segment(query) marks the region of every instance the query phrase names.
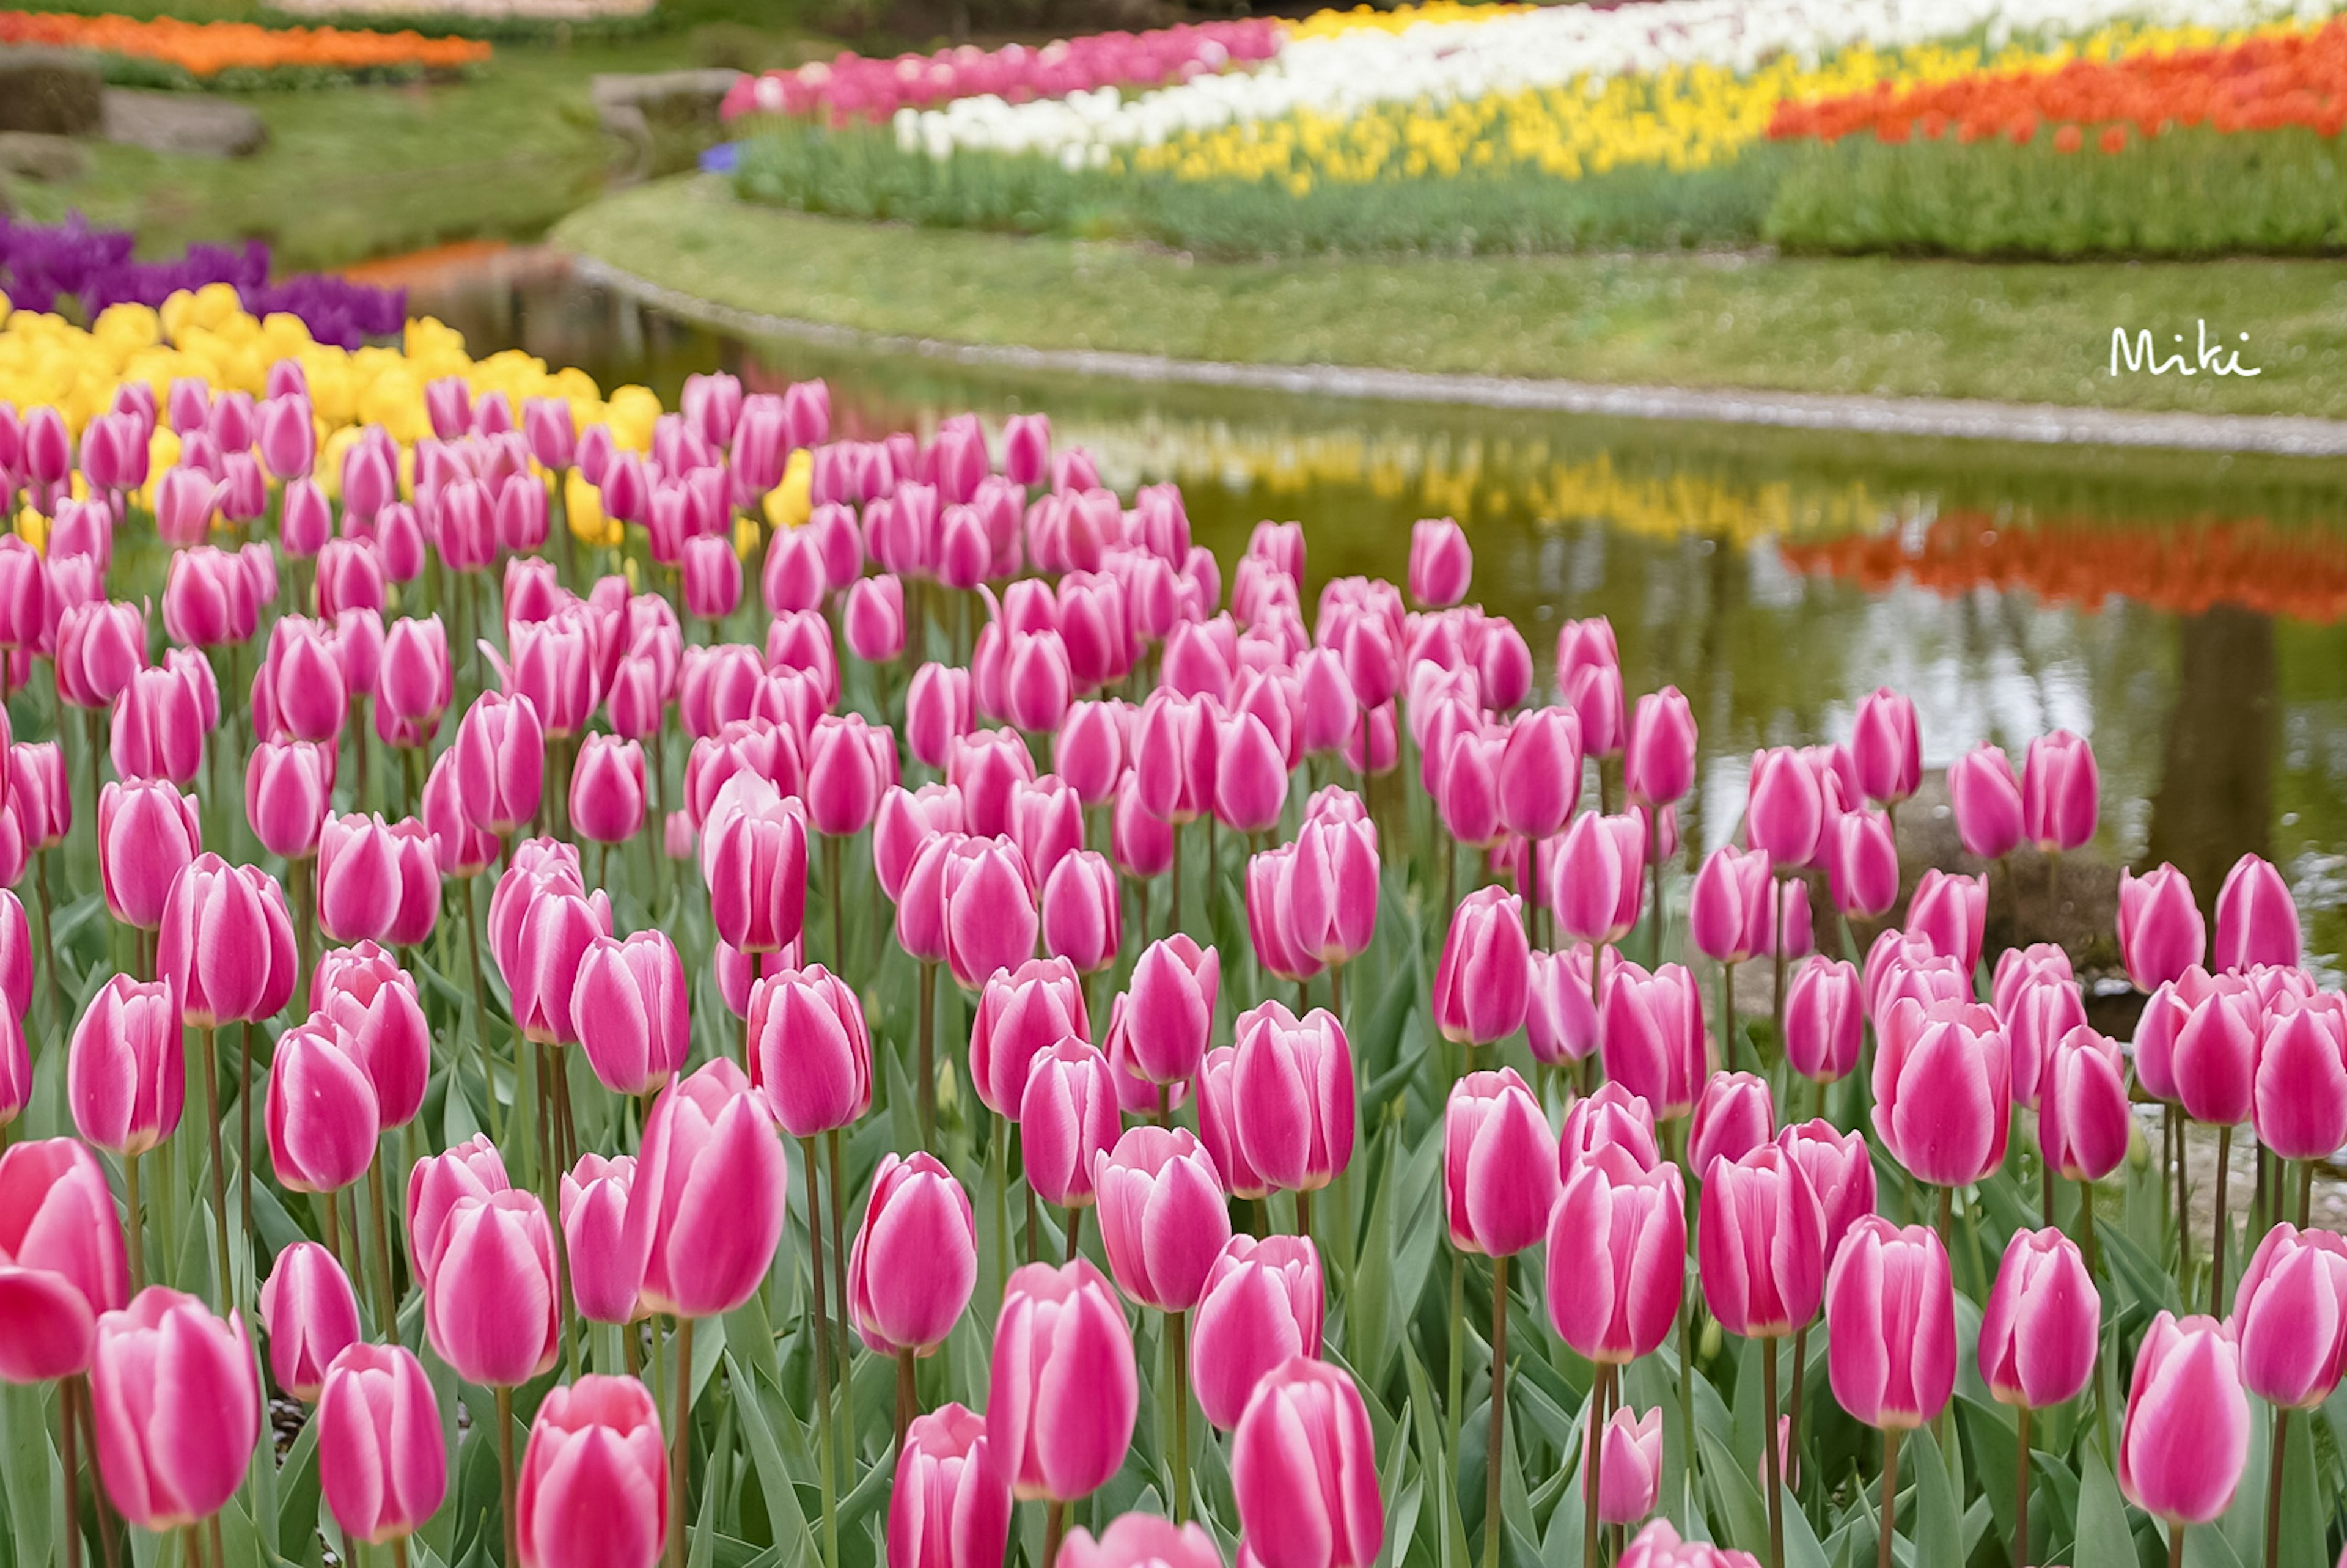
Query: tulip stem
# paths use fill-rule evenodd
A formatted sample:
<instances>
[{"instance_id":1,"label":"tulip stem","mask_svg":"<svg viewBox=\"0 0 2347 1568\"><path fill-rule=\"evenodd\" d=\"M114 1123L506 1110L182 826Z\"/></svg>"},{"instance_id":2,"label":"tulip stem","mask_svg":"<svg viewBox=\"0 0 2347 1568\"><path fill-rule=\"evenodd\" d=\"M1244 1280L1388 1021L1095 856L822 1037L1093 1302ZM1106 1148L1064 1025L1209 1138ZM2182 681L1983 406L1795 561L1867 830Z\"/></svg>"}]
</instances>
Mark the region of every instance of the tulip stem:
<instances>
[{"instance_id":1,"label":"tulip stem","mask_svg":"<svg viewBox=\"0 0 2347 1568\"><path fill-rule=\"evenodd\" d=\"M1052 1568L1058 1555L1065 1529L1065 1503L1059 1499L1051 1499L1047 1502L1046 1522L1046 1542L1040 1568Z\"/></svg>"},{"instance_id":2,"label":"tulip stem","mask_svg":"<svg viewBox=\"0 0 2347 1568\"><path fill-rule=\"evenodd\" d=\"M1081 1242L1083 1208L1071 1206L1068 1211L1065 1262L1073 1263L1081 1254Z\"/></svg>"},{"instance_id":3,"label":"tulip stem","mask_svg":"<svg viewBox=\"0 0 2347 1568\"><path fill-rule=\"evenodd\" d=\"M2314 1173L2314 1162L2310 1160L2301 1163L2297 1213L2297 1222L2302 1229L2310 1224L2311 1186Z\"/></svg>"},{"instance_id":4,"label":"tulip stem","mask_svg":"<svg viewBox=\"0 0 2347 1568\"><path fill-rule=\"evenodd\" d=\"M2028 1522L2031 1471L2030 1446L2031 1408L2024 1404L2017 1408L2017 1454L2015 1502L2016 1506L2013 1559L2014 1568L2028 1568L2030 1535Z\"/></svg>"},{"instance_id":5,"label":"tulip stem","mask_svg":"<svg viewBox=\"0 0 2347 1568\"><path fill-rule=\"evenodd\" d=\"M689 1450L689 1421L692 1391L692 1357L694 1320L688 1317L680 1318L677 1337L677 1387L675 1391L673 1444L671 1456L671 1476L672 1524L669 1544L671 1568L684 1568L688 1492ZM834 1527L829 1508L825 1519L827 1545L832 1542Z\"/></svg>"},{"instance_id":6,"label":"tulip stem","mask_svg":"<svg viewBox=\"0 0 2347 1568\"><path fill-rule=\"evenodd\" d=\"M2210 1316L2222 1317L2223 1314L2225 1261L2228 1229L2226 1206L2232 1127L2226 1125L2219 1128L2212 1226L2212 1268L2209 1296Z\"/></svg>"},{"instance_id":7,"label":"tulip stem","mask_svg":"<svg viewBox=\"0 0 2347 1568\"><path fill-rule=\"evenodd\" d=\"M492 1141L500 1141L503 1135L499 1102L488 1035L485 979L481 950L479 925L472 876L460 877L469 945L476 1018L473 1032L487 1102L486 1112Z\"/></svg>"},{"instance_id":8,"label":"tulip stem","mask_svg":"<svg viewBox=\"0 0 2347 1568\"><path fill-rule=\"evenodd\" d=\"M75 1389L72 1380L60 1380L59 1390L60 1455L64 1489L65 1547L64 1558L66 1568L80 1568L82 1550L78 1499L78 1467Z\"/></svg>"},{"instance_id":9,"label":"tulip stem","mask_svg":"<svg viewBox=\"0 0 2347 1568\"><path fill-rule=\"evenodd\" d=\"M1902 1435L1901 1429L1892 1427L1884 1429L1884 1457L1879 1541L1878 1568L1892 1568L1895 1526L1898 1453ZM2172 1562L2171 1568L2181 1568L2178 1563Z\"/></svg>"},{"instance_id":10,"label":"tulip stem","mask_svg":"<svg viewBox=\"0 0 2347 1568\"><path fill-rule=\"evenodd\" d=\"M909 1348L898 1351L895 1433L895 1451L900 1463L904 1453L907 1431L917 1401L914 1352Z\"/></svg>"},{"instance_id":11,"label":"tulip stem","mask_svg":"<svg viewBox=\"0 0 2347 1568\"><path fill-rule=\"evenodd\" d=\"M1583 1568L1596 1568L1599 1561L1603 1437L1609 1413L1607 1407L1616 1372L1613 1363L1597 1364L1590 1394L1583 1441L1584 1494Z\"/></svg>"},{"instance_id":12,"label":"tulip stem","mask_svg":"<svg viewBox=\"0 0 2347 1568\"><path fill-rule=\"evenodd\" d=\"M240 1199L242 1240L250 1249L253 1232L251 1214L252 1101L252 1023L248 1020L240 1025L240 1067L239 1104L241 1122Z\"/></svg>"},{"instance_id":13,"label":"tulip stem","mask_svg":"<svg viewBox=\"0 0 2347 1568\"><path fill-rule=\"evenodd\" d=\"M1446 1413L1448 1448L1452 1475L1456 1475L1460 1454L1460 1424L1463 1396L1464 1324L1465 1313L1464 1277L1464 1254L1454 1249L1450 1307ZM1458 1510L1463 1519L1463 1506Z\"/></svg>"},{"instance_id":14,"label":"tulip stem","mask_svg":"<svg viewBox=\"0 0 2347 1568\"><path fill-rule=\"evenodd\" d=\"M1007 1153L1009 1134L1008 1124L997 1118L992 1128L990 1158L996 1227L996 1288L994 1296L998 1316L1007 1289L1010 1240L1009 1228Z\"/></svg>"},{"instance_id":15,"label":"tulip stem","mask_svg":"<svg viewBox=\"0 0 2347 1568\"><path fill-rule=\"evenodd\" d=\"M125 1193L127 1211L126 1230L128 1245L128 1261L131 1289L135 1296L146 1284L139 1165L143 1156L133 1153L124 1157Z\"/></svg>"},{"instance_id":16,"label":"tulip stem","mask_svg":"<svg viewBox=\"0 0 2347 1568\"><path fill-rule=\"evenodd\" d=\"M96 1474L95 1414L87 1372L74 1375L62 1385L63 1394L74 1400L77 1413L77 1429L91 1444L89 1461ZM96 1521L104 1568L118 1568L118 1540L113 1522L113 1514L103 1486L92 1481L92 1513Z\"/></svg>"},{"instance_id":17,"label":"tulip stem","mask_svg":"<svg viewBox=\"0 0 2347 1568\"><path fill-rule=\"evenodd\" d=\"M845 981L848 969L844 931L844 903L842 839L825 835L823 840L825 862L825 878L831 909L833 963L837 973Z\"/></svg>"},{"instance_id":18,"label":"tulip stem","mask_svg":"<svg viewBox=\"0 0 2347 1568\"><path fill-rule=\"evenodd\" d=\"M1734 979L1735 963L1723 963L1721 973L1719 1015L1722 1058L1727 1071L1734 1072L1737 1069L1735 1037Z\"/></svg>"},{"instance_id":19,"label":"tulip stem","mask_svg":"<svg viewBox=\"0 0 2347 1568\"><path fill-rule=\"evenodd\" d=\"M1764 1407L1764 1458L1768 1497L1768 1523L1771 1568L1784 1568L1783 1493L1784 1490L1782 1446L1778 1440L1779 1378L1778 1361L1783 1347L1778 1338L1764 1338L1761 1361Z\"/></svg>"},{"instance_id":20,"label":"tulip stem","mask_svg":"<svg viewBox=\"0 0 2347 1568\"><path fill-rule=\"evenodd\" d=\"M833 1406L829 1364L831 1339L827 1308L823 1227L818 1207L819 1176L815 1138L810 1135L801 1140L806 1183L810 1270L812 1277L812 1324L816 1399L818 1410L825 1525L828 1539L833 1514L835 1447L831 1430ZM830 1547L826 1547L826 1563L835 1561Z\"/></svg>"},{"instance_id":21,"label":"tulip stem","mask_svg":"<svg viewBox=\"0 0 2347 1568\"><path fill-rule=\"evenodd\" d=\"M1188 1419L1187 1313L1175 1311L1168 1316L1168 1348L1174 1409L1174 1519L1177 1525L1188 1522L1190 1507Z\"/></svg>"},{"instance_id":22,"label":"tulip stem","mask_svg":"<svg viewBox=\"0 0 2347 1568\"><path fill-rule=\"evenodd\" d=\"M2082 1180L2078 1184L2079 1196L2077 1220L2086 1268L2090 1280L2095 1277L2098 1267L2098 1243L2095 1217L2093 1185L2091 1182Z\"/></svg>"},{"instance_id":23,"label":"tulip stem","mask_svg":"<svg viewBox=\"0 0 2347 1568\"><path fill-rule=\"evenodd\" d=\"M1659 807L1650 808L1647 814L1647 857L1650 892L1648 903L1650 918L1649 968L1659 967L1663 931L1662 876L1660 860Z\"/></svg>"},{"instance_id":24,"label":"tulip stem","mask_svg":"<svg viewBox=\"0 0 2347 1568\"><path fill-rule=\"evenodd\" d=\"M379 1333L387 1339L397 1339L397 1294L387 1225L384 1184L385 1175L381 1143L379 1138L368 1178L374 1242L379 1271L377 1284ZM562 1227L558 1224L552 1227L559 1235ZM567 1268L558 1271L567 1280Z\"/></svg>"},{"instance_id":25,"label":"tulip stem","mask_svg":"<svg viewBox=\"0 0 2347 1568\"><path fill-rule=\"evenodd\" d=\"M41 959L49 1007L49 1030L61 1044L67 1037L65 1005L56 969L56 948L52 919L53 906L48 888L47 865L49 856L46 850L36 850L32 856L36 875L36 891L40 913L43 952Z\"/></svg>"},{"instance_id":26,"label":"tulip stem","mask_svg":"<svg viewBox=\"0 0 2347 1568\"><path fill-rule=\"evenodd\" d=\"M2274 1411L2266 1518L2266 1568L2279 1568L2280 1538L2284 1483L2284 1461L2291 1409L2279 1406Z\"/></svg>"},{"instance_id":27,"label":"tulip stem","mask_svg":"<svg viewBox=\"0 0 2347 1568\"><path fill-rule=\"evenodd\" d=\"M2169 1568L2182 1568L2186 1531L2188 1527L2184 1522L2177 1521L2169 1523L2168 1561Z\"/></svg>"},{"instance_id":28,"label":"tulip stem","mask_svg":"<svg viewBox=\"0 0 2347 1568\"><path fill-rule=\"evenodd\" d=\"M1493 1296L1491 1353L1491 1422L1487 1450L1487 1501L1483 1549L1483 1568L1497 1568L1503 1523L1501 1515L1503 1472L1501 1455L1505 1436L1506 1337L1508 1309L1508 1256L1501 1255L1493 1256Z\"/></svg>"},{"instance_id":29,"label":"tulip stem","mask_svg":"<svg viewBox=\"0 0 2347 1568\"><path fill-rule=\"evenodd\" d=\"M393 1559L394 1568L410 1568L406 1544L406 1536L403 1534L393 1537L389 1543Z\"/></svg>"},{"instance_id":30,"label":"tulip stem","mask_svg":"<svg viewBox=\"0 0 2347 1568\"><path fill-rule=\"evenodd\" d=\"M1788 879L1780 870L1773 877L1770 888L1772 906L1770 915L1773 957L1772 1012L1776 1039L1780 1054L1784 1039L1787 956L1785 950L1784 896Z\"/></svg>"},{"instance_id":31,"label":"tulip stem","mask_svg":"<svg viewBox=\"0 0 2347 1568\"><path fill-rule=\"evenodd\" d=\"M208 1518L206 1529L215 1568L227 1568L222 1538L220 1514L217 1511Z\"/></svg>"},{"instance_id":32,"label":"tulip stem","mask_svg":"<svg viewBox=\"0 0 2347 1568\"><path fill-rule=\"evenodd\" d=\"M1788 1402L1787 1472L1784 1479L1786 1487L1798 1494L1799 1488L1799 1462L1803 1397L1806 1381L1808 1323L1804 1323L1794 1335L1791 1382Z\"/></svg>"},{"instance_id":33,"label":"tulip stem","mask_svg":"<svg viewBox=\"0 0 2347 1568\"><path fill-rule=\"evenodd\" d=\"M1296 1230L1299 1236L1309 1240L1312 1236L1312 1198L1308 1191L1299 1189L1295 1195Z\"/></svg>"},{"instance_id":34,"label":"tulip stem","mask_svg":"<svg viewBox=\"0 0 2347 1568\"><path fill-rule=\"evenodd\" d=\"M937 967L933 961L920 964L918 1047L918 1109L921 1146L925 1150L932 1147L935 1140L936 1081L934 1041Z\"/></svg>"},{"instance_id":35,"label":"tulip stem","mask_svg":"<svg viewBox=\"0 0 2347 1568\"><path fill-rule=\"evenodd\" d=\"M519 1568L518 1540L517 1485L512 1434L512 1389L500 1386L494 1390L500 1475L504 1539L507 1568ZM682 1501L676 1506L677 1528L682 1531Z\"/></svg>"},{"instance_id":36,"label":"tulip stem","mask_svg":"<svg viewBox=\"0 0 2347 1568\"><path fill-rule=\"evenodd\" d=\"M208 1026L198 1029L202 1077L205 1090L211 1188L218 1253L216 1307L224 1317L228 1313L231 1290L231 1268L226 1214L226 1184L220 1125L217 1055L214 1047L216 1029Z\"/></svg>"}]
</instances>

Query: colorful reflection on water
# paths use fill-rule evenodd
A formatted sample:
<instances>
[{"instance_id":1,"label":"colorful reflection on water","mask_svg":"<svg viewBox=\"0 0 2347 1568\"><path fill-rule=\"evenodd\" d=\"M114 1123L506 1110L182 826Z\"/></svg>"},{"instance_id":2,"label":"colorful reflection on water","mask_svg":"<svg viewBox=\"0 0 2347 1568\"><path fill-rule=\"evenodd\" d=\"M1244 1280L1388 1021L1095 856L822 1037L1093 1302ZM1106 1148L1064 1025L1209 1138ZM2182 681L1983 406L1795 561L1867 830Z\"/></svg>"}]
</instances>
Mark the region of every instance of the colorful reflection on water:
<instances>
[{"instance_id":1,"label":"colorful reflection on water","mask_svg":"<svg viewBox=\"0 0 2347 1568\"><path fill-rule=\"evenodd\" d=\"M2062 725L2093 739L2105 780L2104 850L2130 864L2174 860L2209 897L2235 857L2255 850L2281 865L2307 913L2310 958L2336 981L2347 965L2347 464L1844 436L1309 398L971 371L921 358L858 358L791 343L746 343L675 322L542 267L520 266L417 287L415 308L438 312L479 348L514 346L673 397L685 374L724 366L756 385L825 375L841 435L930 427L946 413L1048 411L1060 443L1083 445L1119 490L1169 477L1182 484L1196 537L1229 559L1258 518L1299 519L1308 525L1312 577L1402 573L1410 521L1450 514L1471 528L1481 601L1515 620L1544 661L1562 620L1604 613L1615 625L1632 691L1674 682L1689 694L1703 731L1704 776L1684 829L1698 844L1731 835L1754 747L1845 733L1857 698L1881 683L1911 692L1922 711L1927 762L1939 764L1984 737L2017 753L2032 735Z\"/></svg>"}]
</instances>

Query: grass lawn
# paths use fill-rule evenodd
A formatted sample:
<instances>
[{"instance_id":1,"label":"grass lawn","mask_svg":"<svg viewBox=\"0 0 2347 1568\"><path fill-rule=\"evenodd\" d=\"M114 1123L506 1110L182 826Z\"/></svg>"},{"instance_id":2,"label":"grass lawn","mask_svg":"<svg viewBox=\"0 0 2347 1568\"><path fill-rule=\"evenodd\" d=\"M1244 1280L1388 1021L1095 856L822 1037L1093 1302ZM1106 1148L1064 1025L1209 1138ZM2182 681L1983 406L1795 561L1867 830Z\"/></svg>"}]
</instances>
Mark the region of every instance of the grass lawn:
<instances>
[{"instance_id":1,"label":"grass lawn","mask_svg":"<svg viewBox=\"0 0 2347 1568\"><path fill-rule=\"evenodd\" d=\"M557 242L663 285L737 308L866 330L980 343L1100 349L1268 364L1317 363L1637 384L1982 398L2118 408L2347 416L2347 261L2252 260L2155 263L2014 263L1676 254L1211 262L1122 245L861 224L736 203L722 182L686 176L620 192L569 216L553 231ZM2202 319L2258 377L2108 373L2113 327L2152 330L2165 349L2179 333L2188 356Z\"/></svg>"}]
</instances>

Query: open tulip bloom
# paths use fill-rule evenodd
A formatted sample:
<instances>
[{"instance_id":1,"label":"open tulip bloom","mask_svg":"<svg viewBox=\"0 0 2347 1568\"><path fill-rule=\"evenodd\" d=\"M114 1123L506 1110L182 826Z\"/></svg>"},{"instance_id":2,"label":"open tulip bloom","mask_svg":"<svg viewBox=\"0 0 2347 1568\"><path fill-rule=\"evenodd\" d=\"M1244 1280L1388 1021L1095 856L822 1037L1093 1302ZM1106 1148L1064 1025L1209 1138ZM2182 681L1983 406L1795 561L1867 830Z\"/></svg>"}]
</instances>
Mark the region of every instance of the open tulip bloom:
<instances>
[{"instance_id":1,"label":"open tulip bloom","mask_svg":"<svg viewBox=\"0 0 2347 1568\"><path fill-rule=\"evenodd\" d=\"M2054 946L1997 860L2092 856L2107 838L2094 748L2066 731L1993 748L1888 689L1819 696L1849 726L1725 756L1645 629L1564 620L1549 652L1477 600L1499 552L1469 518L1351 545L1337 577L1317 525L1268 522L1218 557L1171 483L1120 490L1042 415L835 438L829 390L700 374L673 400L466 347L437 323L352 354L236 311L232 290L73 324L19 308L0 331L0 635L22 727L0 746L0 1380L34 1389L9 1407L11 1541L68 1563L149 1560L172 1531L206 1568L395 1557L567 1568L804 1558L914 1567L1348 1568L1475 1557L1491 1568L1580 1534L1584 1563L1785 1568L1788 1538L1887 1564L1992 1495L2014 1568L2084 1530L2183 1532L2264 1496L2270 1529L2331 1530L2347 1494L2306 1419L2336 1390L2347 1334L2347 1242L2311 1223L2311 1169L2347 1143L2347 1001L2301 964L2309 938L2282 871L2253 855L2198 890L2165 864L2105 878L2089 952ZM1022 118L1042 80L1255 93L1292 25L1266 20L927 62ZM763 113L923 111L929 77L852 61L753 83ZM2194 1241L2187 1122L2259 1152ZM1893 829L1929 793L1942 762L1954 834L1935 866ZM1737 1018L1736 968L1778 970L1775 1019ZM1692 0L1657 0L1638 49L1680 49ZM1982 1437L2010 1409L1997 1475L1939 1457ZM1768 0L1752 46L1799 54ZM2117 972L2144 996L2139 1023L2106 1009ZM2137 1132L2137 1099L2168 1108L2157 1152ZM1970 1324L1981 1395L1953 1399Z\"/></svg>"}]
</instances>

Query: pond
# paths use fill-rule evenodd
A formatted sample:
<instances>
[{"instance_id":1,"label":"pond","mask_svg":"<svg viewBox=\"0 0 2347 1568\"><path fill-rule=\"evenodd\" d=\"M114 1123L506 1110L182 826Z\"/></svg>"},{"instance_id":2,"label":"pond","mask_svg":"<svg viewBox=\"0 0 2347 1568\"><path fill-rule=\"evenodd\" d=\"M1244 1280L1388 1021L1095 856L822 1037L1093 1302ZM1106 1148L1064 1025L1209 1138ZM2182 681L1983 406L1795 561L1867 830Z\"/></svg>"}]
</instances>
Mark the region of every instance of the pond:
<instances>
[{"instance_id":1,"label":"pond","mask_svg":"<svg viewBox=\"0 0 2347 1568\"><path fill-rule=\"evenodd\" d=\"M1403 573L1410 522L1448 514L1466 525L1477 550L1477 597L1520 626L1544 665L1562 620L1603 613L1615 626L1631 692L1674 682L1689 695L1702 732L1702 772L1682 832L1697 849L1733 834L1754 748L1846 735L1856 700L1883 683L1909 692L1919 705L1927 766L1989 738L2017 757L2032 735L2063 726L2092 739L2105 784L2099 853L2123 864L2177 863L2208 901L2237 856L2254 850L2280 866L2304 910L2309 962L2336 986L2347 962L2347 463L1842 436L1288 396L968 370L915 357L856 357L791 343L745 343L681 322L569 277L557 261L514 257L416 282L410 305L459 327L477 354L508 346L589 370L605 387L641 381L671 402L686 374L725 367L759 390L820 374L829 382L839 435L876 435L975 409L995 432L1010 413L1047 411L1058 442L1089 448L1110 486L1179 481L1196 537L1229 561L1258 518L1301 519L1309 539L1308 607L1327 576Z\"/></svg>"}]
</instances>

